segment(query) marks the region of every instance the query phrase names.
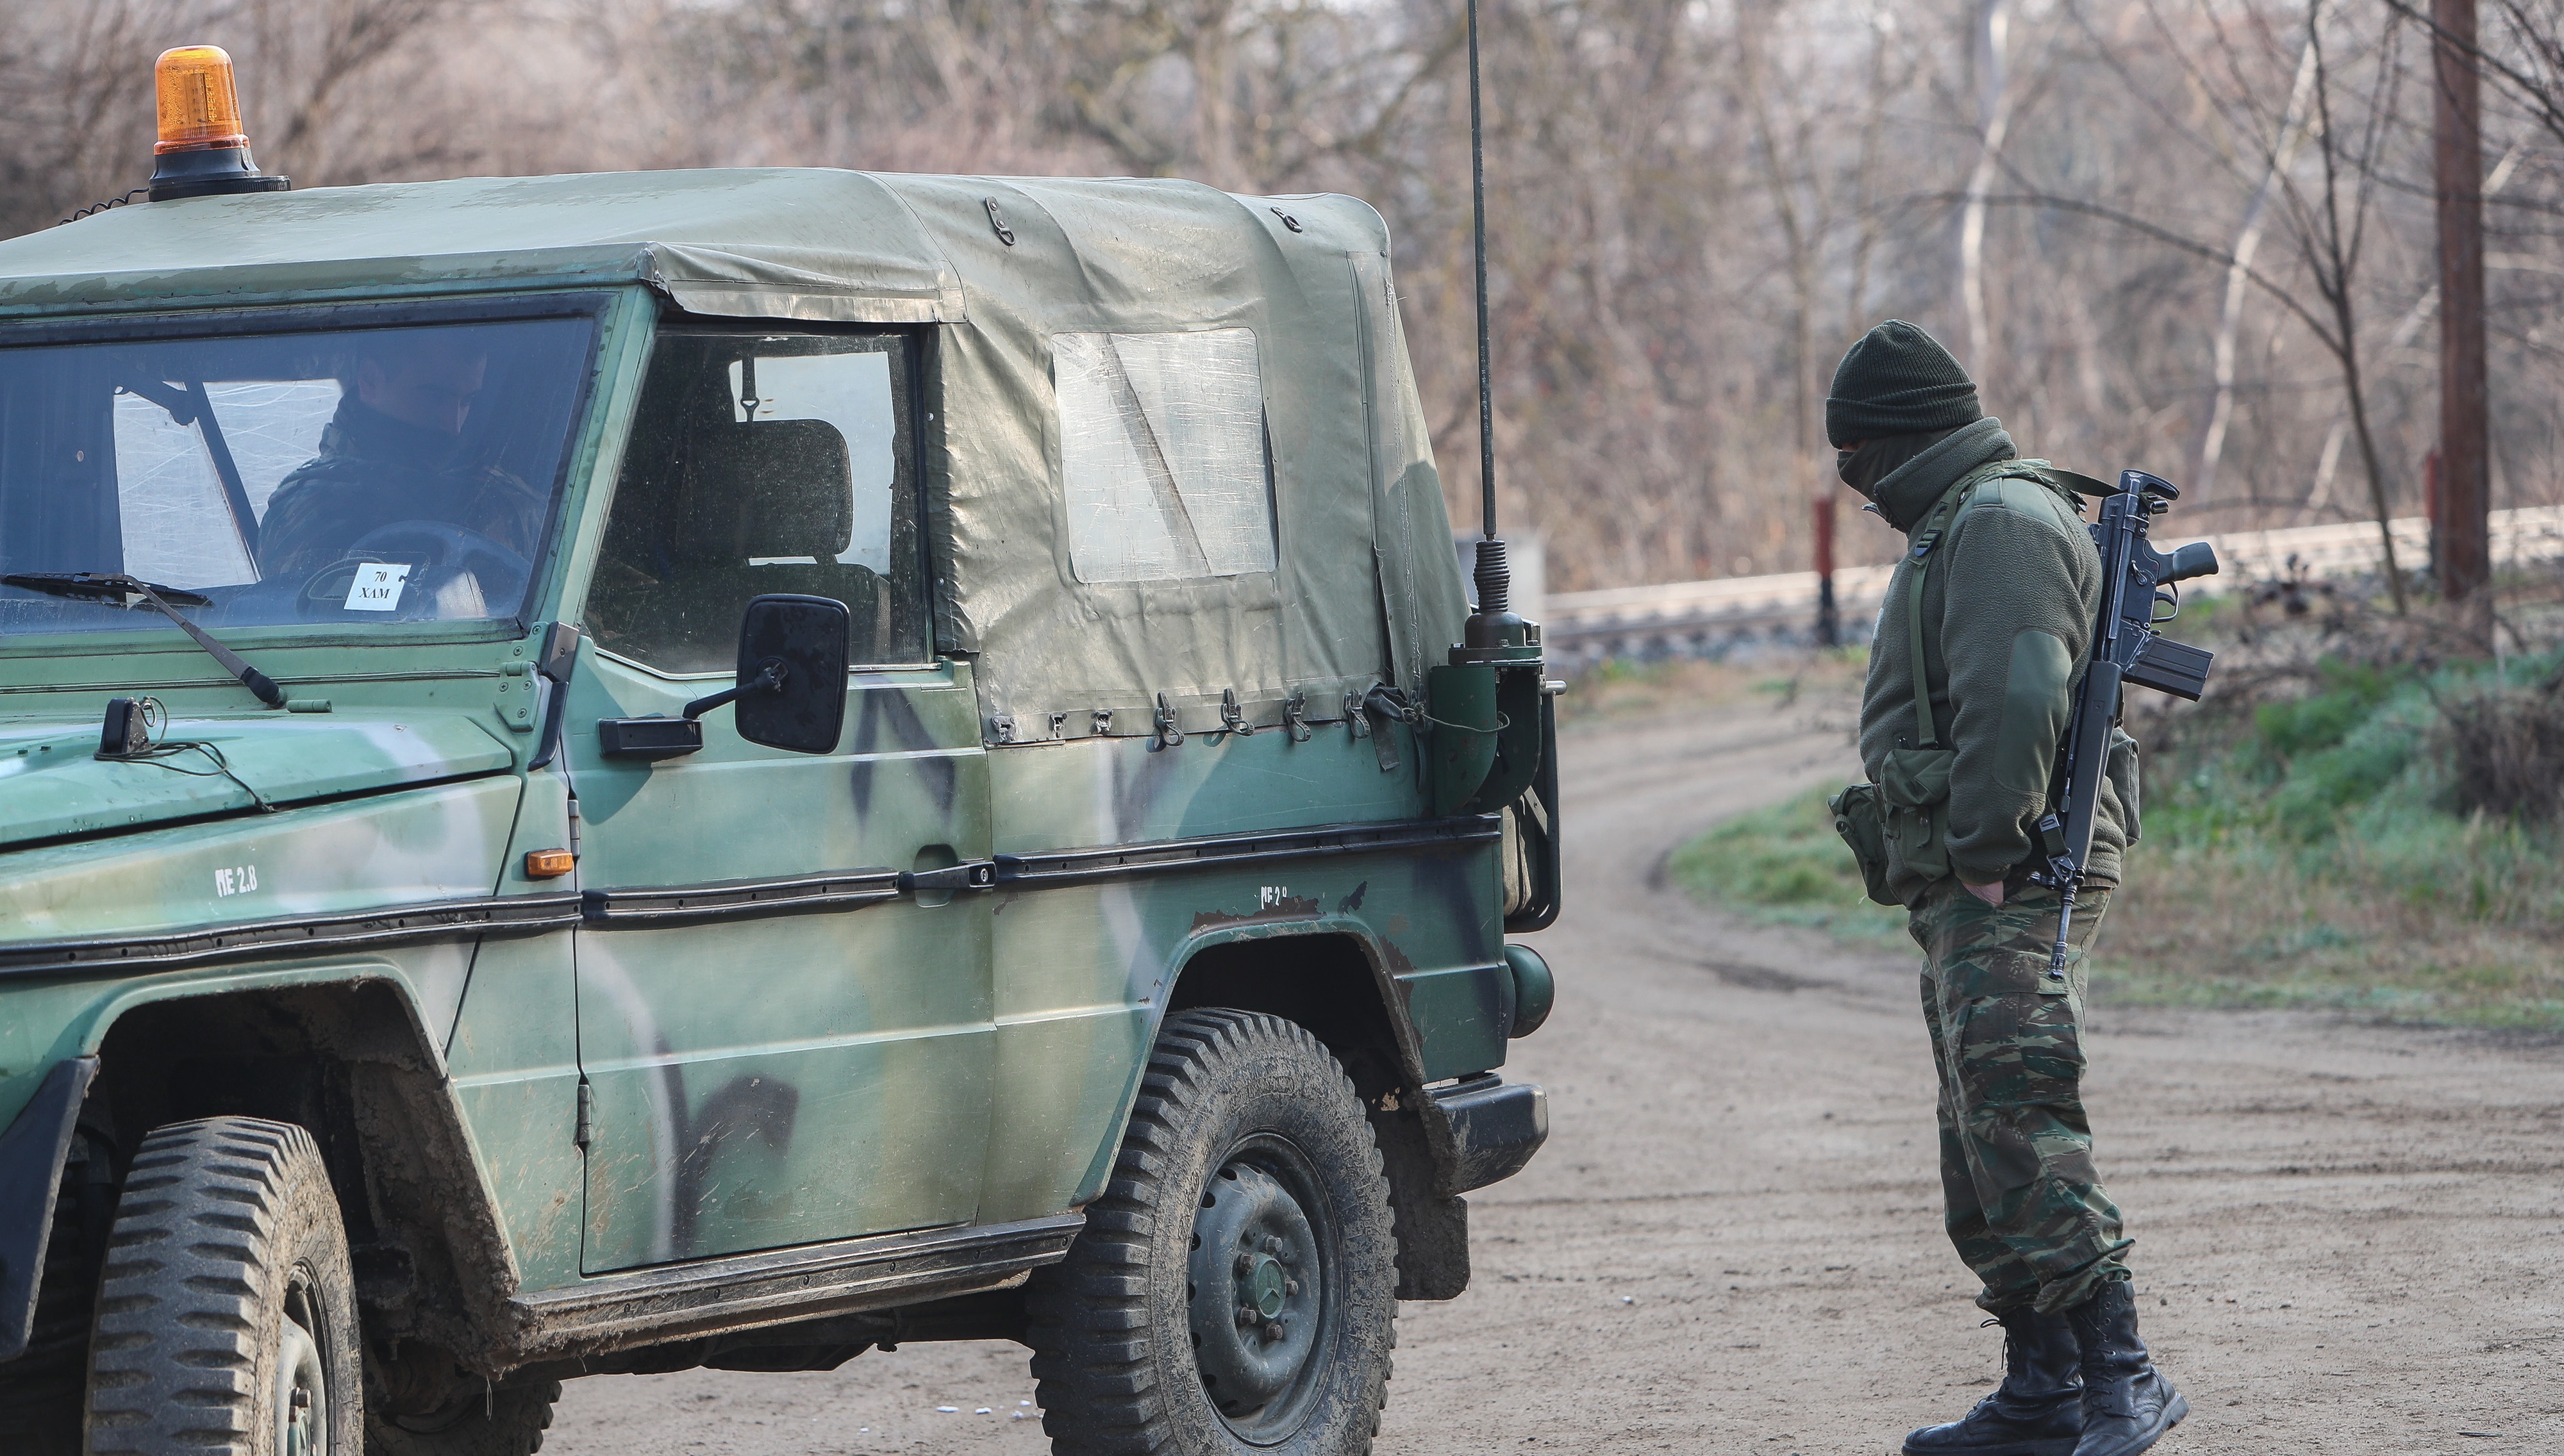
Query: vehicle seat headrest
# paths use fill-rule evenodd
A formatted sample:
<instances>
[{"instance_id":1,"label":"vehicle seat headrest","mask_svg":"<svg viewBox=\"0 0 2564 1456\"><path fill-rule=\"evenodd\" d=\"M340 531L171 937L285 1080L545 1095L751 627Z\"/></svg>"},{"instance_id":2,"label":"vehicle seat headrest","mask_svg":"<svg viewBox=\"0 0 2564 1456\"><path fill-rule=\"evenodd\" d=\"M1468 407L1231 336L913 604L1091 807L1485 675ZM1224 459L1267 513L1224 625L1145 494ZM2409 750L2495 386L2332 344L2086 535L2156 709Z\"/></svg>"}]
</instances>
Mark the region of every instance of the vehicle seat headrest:
<instances>
[{"instance_id":1,"label":"vehicle seat headrest","mask_svg":"<svg viewBox=\"0 0 2564 1456\"><path fill-rule=\"evenodd\" d=\"M833 561L851 541L850 460L844 439L832 425L818 420L769 420L716 425L696 431L684 465L682 516L686 529L670 544L695 562L741 564L754 557L813 557L822 562Z\"/></svg>"}]
</instances>

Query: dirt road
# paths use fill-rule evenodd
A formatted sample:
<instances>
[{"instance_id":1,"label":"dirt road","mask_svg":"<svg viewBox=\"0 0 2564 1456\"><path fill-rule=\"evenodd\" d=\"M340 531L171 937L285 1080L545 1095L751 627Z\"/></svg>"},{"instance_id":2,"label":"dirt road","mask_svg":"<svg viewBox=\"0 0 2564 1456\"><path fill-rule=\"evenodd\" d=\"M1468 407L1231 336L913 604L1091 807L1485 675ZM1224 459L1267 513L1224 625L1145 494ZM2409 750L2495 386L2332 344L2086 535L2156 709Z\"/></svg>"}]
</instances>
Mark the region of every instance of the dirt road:
<instances>
[{"instance_id":1,"label":"dirt road","mask_svg":"<svg viewBox=\"0 0 2564 1456\"><path fill-rule=\"evenodd\" d=\"M1654 880L1665 850L1720 817L1847 773L1843 736L1801 710L1762 707L1572 734L1566 758L1571 910L1539 942L1562 976L1558 1012L1506 1070L1551 1089L1554 1136L1527 1173L1472 1199L1477 1280L1459 1302L1404 1306L1383 1456L1482 1456L1496 1452L1882 1453L1917 1423L1956 1416L1985 1391L1999 1366L1999 1332L1978 1330L1971 1285L1940 1232L1929 1070L1909 958L1846 954L1807 936L1743 928L1686 904ZM2564 1451L2564 1044L2485 1035L2373 1028L2296 1015L2104 1011L2095 1016L2089 1093L2104 1172L2131 1219L2146 1332L2194 1407L2164 1453L2479 1453ZM547 1453L691 1456L1044 1451L1020 1349L915 1346L819 1375L690 1374L571 1382Z\"/></svg>"}]
</instances>

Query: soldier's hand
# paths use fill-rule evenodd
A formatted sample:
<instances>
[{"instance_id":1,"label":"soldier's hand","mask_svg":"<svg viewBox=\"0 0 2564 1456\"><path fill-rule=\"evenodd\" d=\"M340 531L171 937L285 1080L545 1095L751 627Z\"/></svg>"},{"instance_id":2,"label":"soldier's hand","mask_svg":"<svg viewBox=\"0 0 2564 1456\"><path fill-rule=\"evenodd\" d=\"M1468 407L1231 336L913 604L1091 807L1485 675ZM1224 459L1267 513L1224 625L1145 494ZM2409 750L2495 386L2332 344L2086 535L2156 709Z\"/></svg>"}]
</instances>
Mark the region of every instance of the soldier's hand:
<instances>
[{"instance_id":1,"label":"soldier's hand","mask_svg":"<svg viewBox=\"0 0 2564 1456\"><path fill-rule=\"evenodd\" d=\"M1971 885L1964 882L1962 887L1991 907L1999 908L2003 905L2005 897L2005 888L2003 883L1999 881L1988 885Z\"/></svg>"}]
</instances>

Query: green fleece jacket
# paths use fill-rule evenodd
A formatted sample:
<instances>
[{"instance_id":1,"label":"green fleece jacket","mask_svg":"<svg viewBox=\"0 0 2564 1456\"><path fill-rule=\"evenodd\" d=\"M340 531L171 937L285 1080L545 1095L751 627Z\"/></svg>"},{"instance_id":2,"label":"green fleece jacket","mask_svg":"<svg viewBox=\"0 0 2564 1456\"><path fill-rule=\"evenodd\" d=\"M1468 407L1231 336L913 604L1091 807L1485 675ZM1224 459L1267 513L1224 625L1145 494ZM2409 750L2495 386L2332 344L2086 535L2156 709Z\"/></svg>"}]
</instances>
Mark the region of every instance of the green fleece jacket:
<instances>
[{"instance_id":1,"label":"green fleece jacket","mask_svg":"<svg viewBox=\"0 0 2564 1456\"><path fill-rule=\"evenodd\" d=\"M1966 883L1991 884L2033 864L2031 830L2040 815L2089 644L2101 587L2099 555L2070 495L2035 480L2006 477L1983 483L1929 555L1922 606L1925 669L1940 745L1955 750L1945 837L1951 864ZM1890 749L1918 745L1908 620L1911 574L1919 565L1909 549L1892 574L1873 643L1860 716L1860 752L1874 782ZM1989 417L1955 431L1880 480L1870 494L1881 517L1909 537L1952 486L1983 466L2016 457L2013 440ZM2088 883L2113 886L2120 880L2126 836L2118 796L2105 778L2087 870ZM1911 905L1927 887L1917 883L1889 887Z\"/></svg>"}]
</instances>

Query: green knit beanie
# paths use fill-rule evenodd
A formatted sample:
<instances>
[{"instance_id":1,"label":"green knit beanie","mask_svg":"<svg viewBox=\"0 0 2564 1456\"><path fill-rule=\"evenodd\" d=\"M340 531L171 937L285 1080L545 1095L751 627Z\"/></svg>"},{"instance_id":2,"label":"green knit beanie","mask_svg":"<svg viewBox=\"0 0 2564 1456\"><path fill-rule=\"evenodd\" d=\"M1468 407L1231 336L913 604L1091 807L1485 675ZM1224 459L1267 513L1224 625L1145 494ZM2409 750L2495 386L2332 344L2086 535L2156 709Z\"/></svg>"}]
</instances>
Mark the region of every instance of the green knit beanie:
<instances>
[{"instance_id":1,"label":"green knit beanie","mask_svg":"<svg viewBox=\"0 0 2564 1456\"><path fill-rule=\"evenodd\" d=\"M1925 330L1907 321L1890 319L1875 326L1852 345L1837 368L1826 403L1825 424L1828 440L1835 448L1888 436L1953 429L1984 418L1975 383L1954 356Z\"/></svg>"}]
</instances>

